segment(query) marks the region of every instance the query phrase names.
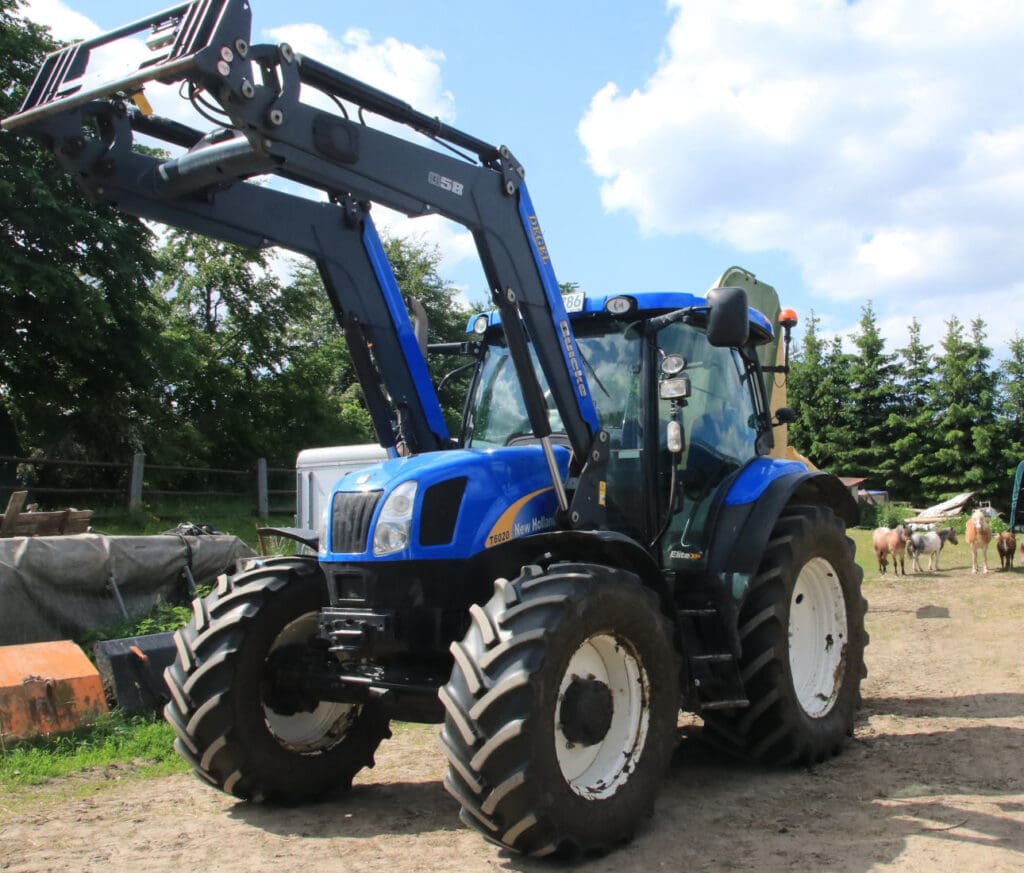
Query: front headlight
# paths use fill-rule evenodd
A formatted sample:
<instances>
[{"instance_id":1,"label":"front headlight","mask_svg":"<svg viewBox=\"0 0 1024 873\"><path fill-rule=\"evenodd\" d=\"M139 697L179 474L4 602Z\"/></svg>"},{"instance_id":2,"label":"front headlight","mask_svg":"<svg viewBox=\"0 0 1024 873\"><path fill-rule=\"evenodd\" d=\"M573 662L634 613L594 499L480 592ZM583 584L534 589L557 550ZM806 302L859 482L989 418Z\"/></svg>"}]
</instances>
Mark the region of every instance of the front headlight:
<instances>
[{"instance_id":1,"label":"front headlight","mask_svg":"<svg viewBox=\"0 0 1024 873\"><path fill-rule=\"evenodd\" d=\"M417 485L416 481L409 481L401 484L387 497L381 509L373 536L373 553L377 556L389 555L402 550L409 546Z\"/></svg>"}]
</instances>

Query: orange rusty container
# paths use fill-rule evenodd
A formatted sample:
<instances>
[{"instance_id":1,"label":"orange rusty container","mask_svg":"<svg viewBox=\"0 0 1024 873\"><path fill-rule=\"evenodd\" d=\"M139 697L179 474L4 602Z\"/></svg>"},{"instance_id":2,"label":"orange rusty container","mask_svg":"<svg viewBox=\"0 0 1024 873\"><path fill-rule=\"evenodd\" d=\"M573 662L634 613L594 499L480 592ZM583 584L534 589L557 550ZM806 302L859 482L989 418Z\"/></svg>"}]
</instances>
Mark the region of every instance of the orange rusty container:
<instances>
[{"instance_id":1,"label":"orange rusty container","mask_svg":"<svg viewBox=\"0 0 1024 873\"><path fill-rule=\"evenodd\" d=\"M99 673L81 649L70 640L0 647L0 736L3 740L28 738L42 734L66 732L78 727L84 721L108 710Z\"/></svg>"}]
</instances>

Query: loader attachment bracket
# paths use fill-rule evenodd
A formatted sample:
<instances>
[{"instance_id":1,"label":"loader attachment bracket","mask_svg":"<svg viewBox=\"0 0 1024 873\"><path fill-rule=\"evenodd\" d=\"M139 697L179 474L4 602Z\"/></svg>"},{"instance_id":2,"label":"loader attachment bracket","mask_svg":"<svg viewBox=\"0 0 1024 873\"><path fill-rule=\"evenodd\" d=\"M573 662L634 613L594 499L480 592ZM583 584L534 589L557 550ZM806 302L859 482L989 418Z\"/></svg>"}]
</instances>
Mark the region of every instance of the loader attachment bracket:
<instances>
[{"instance_id":1,"label":"loader attachment bracket","mask_svg":"<svg viewBox=\"0 0 1024 873\"><path fill-rule=\"evenodd\" d=\"M251 28L251 11L248 3L229 0L191 0L94 38L70 45L51 54L45 59L18 113L3 120L3 129L12 129L45 119L72 108L118 95L129 97L141 91L145 83L153 81L170 82L181 80L191 71L208 76L229 76L238 68L230 63L236 55L245 56L248 51ZM107 76L112 60L127 68L121 75Z\"/></svg>"}]
</instances>

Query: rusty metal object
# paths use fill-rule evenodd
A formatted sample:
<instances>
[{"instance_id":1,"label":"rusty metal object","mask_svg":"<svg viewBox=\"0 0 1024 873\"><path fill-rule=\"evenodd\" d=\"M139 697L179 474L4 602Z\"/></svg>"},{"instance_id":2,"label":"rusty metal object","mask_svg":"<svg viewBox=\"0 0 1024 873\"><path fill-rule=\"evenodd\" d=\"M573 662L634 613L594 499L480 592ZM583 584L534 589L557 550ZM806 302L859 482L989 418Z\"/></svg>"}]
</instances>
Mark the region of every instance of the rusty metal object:
<instances>
[{"instance_id":1,"label":"rusty metal object","mask_svg":"<svg viewBox=\"0 0 1024 873\"><path fill-rule=\"evenodd\" d=\"M0 737L4 742L29 738L43 734L67 732L108 710L99 674L82 650L73 641L59 641L0 647Z\"/></svg>"}]
</instances>

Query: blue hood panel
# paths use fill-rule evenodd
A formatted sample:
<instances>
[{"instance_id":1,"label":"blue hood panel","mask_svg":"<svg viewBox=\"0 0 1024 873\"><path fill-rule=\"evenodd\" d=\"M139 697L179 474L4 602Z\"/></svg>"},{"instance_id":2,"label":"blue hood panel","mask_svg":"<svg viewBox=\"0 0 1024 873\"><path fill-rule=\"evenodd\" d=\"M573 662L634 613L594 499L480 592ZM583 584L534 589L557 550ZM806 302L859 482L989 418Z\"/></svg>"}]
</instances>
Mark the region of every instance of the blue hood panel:
<instances>
[{"instance_id":1,"label":"blue hood panel","mask_svg":"<svg viewBox=\"0 0 1024 873\"><path fill-rule=\"evenodd\" d=\"M367 551L360 553L321 553L321 560L346 562L462 559L515 538L555 527L557 500L542 446L530 445L481 450L469 449L435 452L383 461L347 475L335 486L332 495L341 493L384 492L371 520ZM418 483L409 547L381 558L372 554L372 533L384 501L397 485L412 480ZM443 511L457 512L452 540L444 545L420 546L419 523L422 517L424 495L431 487L457 479L466 479L460 507L444 506ZM561 446L554 446L555 457L563 479L567 475L570 452Z\"/></svg>"}]
</instances>

